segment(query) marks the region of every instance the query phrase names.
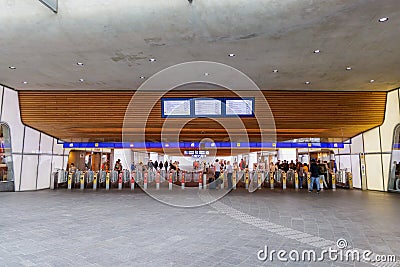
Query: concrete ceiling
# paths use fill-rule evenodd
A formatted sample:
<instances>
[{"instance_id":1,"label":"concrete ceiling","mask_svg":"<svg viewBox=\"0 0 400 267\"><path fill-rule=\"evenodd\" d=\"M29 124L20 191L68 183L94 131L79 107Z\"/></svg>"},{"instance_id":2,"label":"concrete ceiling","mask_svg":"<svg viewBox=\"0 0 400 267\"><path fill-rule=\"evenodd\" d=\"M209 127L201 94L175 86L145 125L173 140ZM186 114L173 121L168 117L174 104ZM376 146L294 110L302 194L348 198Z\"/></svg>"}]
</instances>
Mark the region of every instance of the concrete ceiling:
<instances>
[{"instance_id":1,"label":"concrete ceiling","mask_svg":"<svg viewBox=\"0 0 400 267\"><path fill-rule=\"evenodd\" d=\"M0 0L0 83L19 90L134 90L144 81L140 76L148 77L167 67L179 63L198 60L221 62L241 70L256 82L259 87L265 90L390 90L400 86L400 75L398 65L400 61L400 52L398 48L400 41L400 0L274 0L255 1L241 0L194 0L192 4L185 0L59 0L59 11L57 15L37 0ZM377 22L380 17L389 17L388 22ZM155 58L157 62L149 62L149 58ZM85 66L78 66L76 62L83 62ZM312 52L317 49L322 52L316 54ZM236 57L228 57L231 52ZM348 65L353 70L345 70Z\"/></svg>"}]
</instances>

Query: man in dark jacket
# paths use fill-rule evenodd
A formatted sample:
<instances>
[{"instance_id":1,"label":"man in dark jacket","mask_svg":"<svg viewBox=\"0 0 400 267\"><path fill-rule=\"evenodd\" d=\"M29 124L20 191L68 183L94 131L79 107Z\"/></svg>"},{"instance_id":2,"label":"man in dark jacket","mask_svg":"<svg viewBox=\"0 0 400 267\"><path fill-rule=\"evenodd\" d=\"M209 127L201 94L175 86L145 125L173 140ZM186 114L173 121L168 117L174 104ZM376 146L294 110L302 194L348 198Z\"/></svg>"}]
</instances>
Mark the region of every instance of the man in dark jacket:
<instances>
[{"instance_id":1,"label":"man in dark jacket","mask_svg":"<svg viewBox=\"0 0 400 267\"><path fill-rule=\"evenodd\" d=\"M319 171L319 167L316 162L314 158L313 160L312 158L310 166L311 180L309 191L310 192L314 191L313 190L313 187L315 181L316 183L317 189L317 193L321 192L320 191Z\"/></svg>"}]
</instances>

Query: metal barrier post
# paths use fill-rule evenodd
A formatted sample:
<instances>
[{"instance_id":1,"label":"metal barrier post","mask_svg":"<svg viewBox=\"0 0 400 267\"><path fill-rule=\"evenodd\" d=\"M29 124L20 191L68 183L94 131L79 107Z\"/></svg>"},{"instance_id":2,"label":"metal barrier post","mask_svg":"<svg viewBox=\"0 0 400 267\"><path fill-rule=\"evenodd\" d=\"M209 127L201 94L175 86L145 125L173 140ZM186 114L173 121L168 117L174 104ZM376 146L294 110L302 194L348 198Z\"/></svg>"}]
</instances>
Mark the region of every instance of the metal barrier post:
<instances>
[{"instance_id":1,"label":"metal barrier post","mask_svg":"<svg viewBox=\"0 0 400 267\"><path fill-rule=\"evenodd\" d=\"M73 174L71 171L68 175L68 183L67 181L68 185L68 190L71 190L72 186L72 178Z\"/></svg>"},{"instance_id":2,"label":"metal barrier post","mask_svg":"<svg viewBox=\"0 0 400 267\"><path fill-rule=\"evenodd\" d=\"M85 174L83 171L80 176L80 189L83 190L84 189L84 185L85 181L84 183L85 179L84 181L85 175Z\"/></svg>"},{"instance_id":3,"label":"metal barrier post","mask_svg":"<svg viewBox=\"0 0 400 267\"><path fill-rule=\"evenodd\" d=\"M182 190L185 189L185 173L186 172L182 171L181 180L181 188Z\"/></svg>"},{"instance_id":4,"label":"metal barrier post","mask_svg":"<svg viewBox=\"0 0 400 267\"><path fill-rule=\"evenodd\" d=\"M349 189L353 189L353 185L352 174L350 171L348 175Z\"/></svg>"},{"instance_id":5,"label":"metal barrier post","mask_svg":"<svg viewBox=\"0 0 400 267\"><path fill-rule=\"evenodd\" d=\"M96 172L94 173L93 182L93 190L96 190L97 188L97 181L98 177L97 179L98 175L98 172Z\"/></svg>"},{"instance_id":6,"label":"metal barrier post","mask_svg":"<svg viewBox=\"0 0 400 267\"><path fill-rule=\"evenodd\" d=\"M203 189L207 189L207 173L203 173Z\"/></svg>"},{"instance_id":7,"label":"metal barrier post","mask_svg":"<svg viewBox=\"0 0 400 267\"><path fill-rule=\"evenodd\" d=\"M110 172L107 172L106 177L106 190L109 190L110 188Z\"/></svg>"},{"instance_id":8,"label":"metal barrier post","mask_svg":"<svg viewBox=\"0 0 400 267\"><path fill-rule=\"evenodd\" d=\"M249 171L246 171L245 180L245 189L248 189L249 187Z\"/></svg>"},{"instance_id":9,"label":"metal barrier post","mask_svg":"<svg viewBox=\"0 0 400 267\"><path fill-rule=\"evenodd\" d=\"M148 174L147 170L144 174L144 190L147 190L148 176Z\"/></svg>"},{"instance_id":10,"label":"metal barrier post","mask_svg":"<svg viewBox=\"0 0 400 267\"><path fill-rule=\"evenodd\" d=\"M234 190L236 190L237 177L237 173L236 169L233 173L232 178L232 185Z\"/></svg>"},{"instance_id":11,"label":"metal barrier post","mask_svg":"<svg viewBox=\"0 0 400 267\"><path fill-rule=\"evenodd\" d=\"M169 174L169 190L172 190L172 175L173 175L171 171Z\"/></svg>"},{"instance_id":12,"label":"metal barrier post","mask_svg":"<svg viewBox=\"0 0 400 267\"><path fill-rule=\"evenodd\" d=\"M122 171L120 174L119 172L118 179L118 190L122 190L122 175L123 177Z\"/></svg>"},{"instance_id":13,"label":"metal barrier post","mask_svg":"<svg viewBox=\"0 0 400 267\"><path fill-rule=\"evenodd\" d=\"M308 190L311 190L313 188L310 188L311 184L311 173L309 172L307 172L307 180Z\"/></svg>"},{"instance_id":14,"label":"metal barrier post","mask_svg":"<svg viewBox=\"0 0 400 267\"><path fill-rule=\"evenodd\" d=\"M199 189L202 189L202 172L200 172L199 171L198 176Z\"/></svg>"},{"instance_id":15,"label":"metal barrier post","mask_svg":"<svg viewBox=\"0 0 400 267\"><path fill-rule=\"evenodd\" d=\"M299 188L299 176L296 170L295 175L295 189L298 190Z\"/></svg>"},{"instance_id":16,"label":"metal barrier post","mask_svg":"<svg viewBox=\"0 0 400 267\"><path fill-rule=\"evenodd\" d=\"M336 191L336 177L335 173L332 173L332 191Z\"/></svg>"},{"instance_id":17,"label":"metal barrier post","mask_svg":"<svg viewBox=\"0 0 400 267\"><path fill-rule=\"evenodd\" d=\"M160 180L161 174L160 176L160 171L157 171L156 178L156 190L159 190L160 188Z\"/></svg>"},{"instance_id":18,"label":"metal barrier post","mask_svg":"<svg viewBox=\"0 0 400 267\"><path fill-rule=\"evenodd\" d=\"M270 188L273 189L274 189L274 174L272 171L270 174ZM275 172L275 176L276 174L278 172Z\"/></svg>"},{"instance_id":19,"label":"metal barrier post","mask_svg":"<svg viewBox=\"0 0 400 267\"><path fill-rule=\"evenodd\" d=\"M286 180L287 176L286 172L283 172L282 179L282 186L284 190L287 188L286 184Z\"/></svg>"}]
</instances>

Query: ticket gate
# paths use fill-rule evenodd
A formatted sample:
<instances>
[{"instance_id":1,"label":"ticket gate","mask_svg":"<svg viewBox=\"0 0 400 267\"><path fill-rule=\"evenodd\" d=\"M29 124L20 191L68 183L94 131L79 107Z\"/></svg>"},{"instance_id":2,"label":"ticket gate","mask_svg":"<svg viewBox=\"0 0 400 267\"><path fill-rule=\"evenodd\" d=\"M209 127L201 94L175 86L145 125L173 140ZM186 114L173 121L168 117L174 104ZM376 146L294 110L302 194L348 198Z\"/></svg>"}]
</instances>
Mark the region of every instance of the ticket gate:
<instances>
[{"instance_id":1,"label":"ticket gate","mask_svg":"<svg viewBox=\"0 0 400 267\"><path fill-rule=\"evenodd\" d=\"M110 172L110 188L118 188L118 171L114 171L114 170Z\"/></svg>"},{"instance_id":2,"label":"ticket gate","mask_svg":"<svg viewBox=\"0 0 400 267\"><path fill-rule=\"evenodd\" d=\"M122 175L122 179L123 187L126 188L130 188L131 178L131 174L129 170L123 170Z\"/></svg>"},{"instance_id":3,"label":"ticket gate","mask_svg":"<svg viewBox=\"0 0 400 267\"><path fill-rule=\"evenodd\" d=\"M283 172L282 170L278 170L275 172L274 183L274 187L278 188L282 188L283 187L282 180L283 176Z\"/></svg>"},{"instance_id":4,"label":"ticket gate","mask_svg":"<svg viewBox=\"0 0 400 267\"><path fill-rule=\"evenodd\" d=\"M98 172L98 187L101 188L106 188L106 174L108 174L104 171L102 170Z\"/></svg>"},{"instance_id":5,"label":"ticket gate","mask_svg":"<svg viewBox=\"0 0 400 267\"><path fill-rule=\"evenodd\" d=\"M237 182L237 187L245 187L245 171L237 171L237 178L236 176Z\"/></svg>"},{"instance_id":6,"label":"ticket gate","mask_svg":"<svg viewBox=\"0 0 400 267\"><path fill-rule=\"evenodd\" d=\"M291 169L292 170L289 170L286 174L286 184L287 188L295 188L295 171Z\"/></svg>"},{"instance_id":7,"label":"ticket gate","mask_svg":"<svg viewBox=\"0 0 400 267\"><path fill-rule=\"evenodd\" d=\"M85 184L85 188L93 188L94 172L92 171L87 171L85 175L86 180Z\"/></svg>"},{"instance_id":8,"label":"ticket gate","mask_svg":"<svg viewBox=\"0 0 400 267\"><path fill-rule=\"evenodd\" d=\"M77 170L73 175L72 188L77 189L81 188L80 187L80 178L82 174L82 171Z\"/></svg>"},{"instance_id":9,"label":"ticket gate","mask_svg":"<svg viewBox=\"0 0 400 267\"><path fill-rule=\"evenodd\" d=\"M66 188L68 187L68 177L69 173L64 170L60 169L56 172L52 174L54 175L53 181L51 185L51 189Z\"/></svg>"}]
</instances>

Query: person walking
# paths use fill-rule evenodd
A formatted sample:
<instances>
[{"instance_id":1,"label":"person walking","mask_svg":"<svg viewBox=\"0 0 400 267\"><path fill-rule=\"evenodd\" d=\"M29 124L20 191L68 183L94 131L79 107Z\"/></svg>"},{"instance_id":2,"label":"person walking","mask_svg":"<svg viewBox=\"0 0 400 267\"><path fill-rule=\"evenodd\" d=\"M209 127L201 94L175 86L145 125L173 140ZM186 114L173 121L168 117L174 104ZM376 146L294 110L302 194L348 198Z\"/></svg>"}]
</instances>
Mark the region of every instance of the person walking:
<instances>
[{"instance_id":1,"label":"person walking","mask_svg":"<svg viewBox=\"0 0 400 267\"><path fill-rule=\"evenodd\" d=\"M314 158L313 160L312 158L310 166L311 177L311 181L309 189L309 192L312 192L313 190L314 182L316 182L317 192L318 193L320 192L320 188L319 173L319 167L316 162Z\"/></svg>"}]
</instances>

